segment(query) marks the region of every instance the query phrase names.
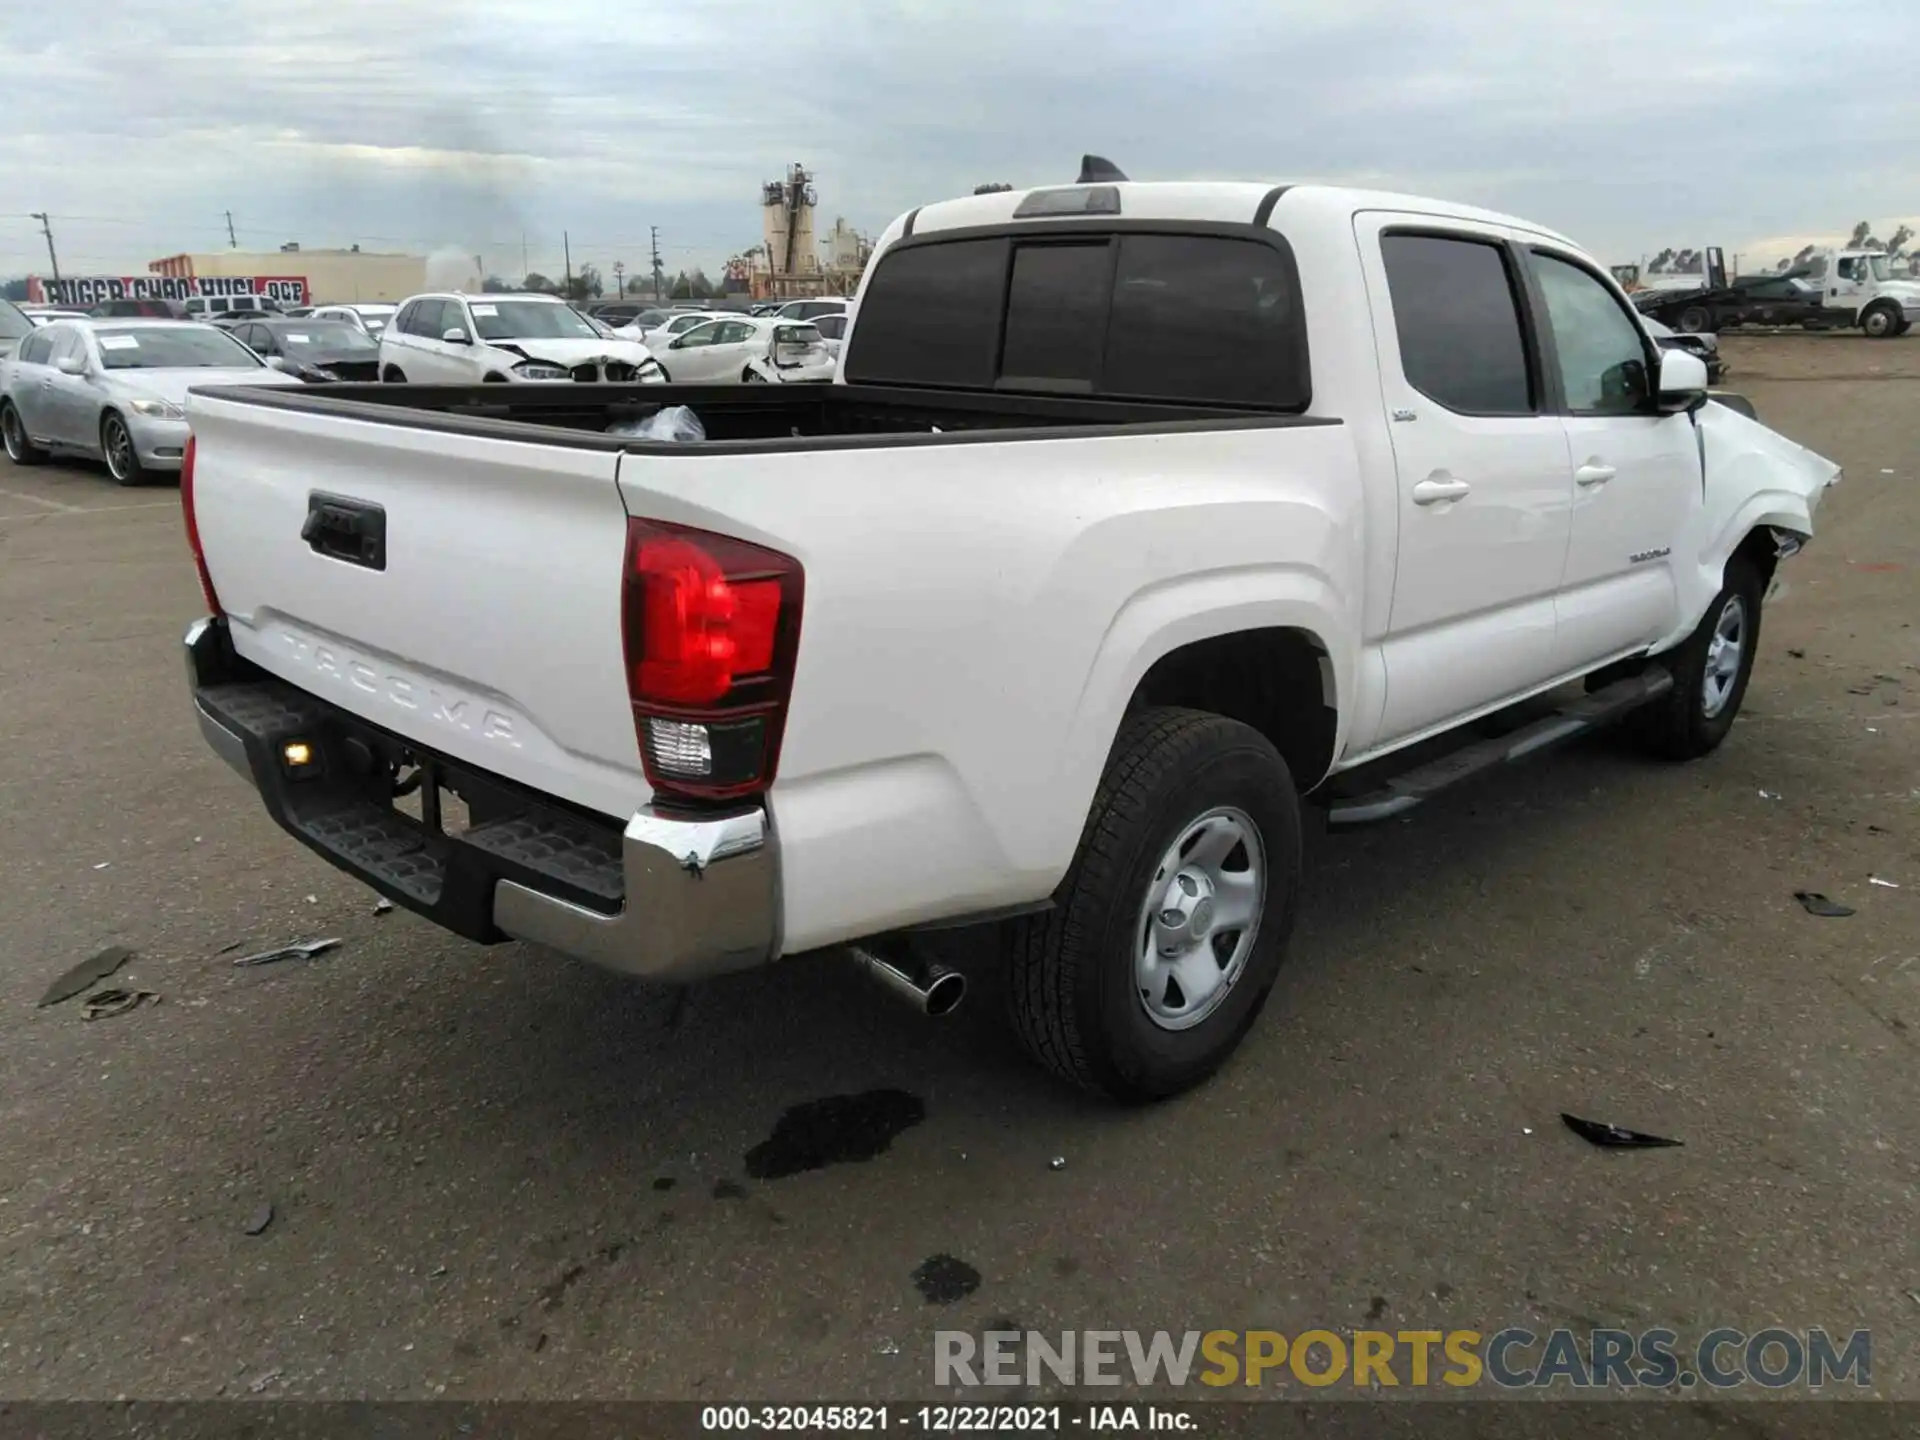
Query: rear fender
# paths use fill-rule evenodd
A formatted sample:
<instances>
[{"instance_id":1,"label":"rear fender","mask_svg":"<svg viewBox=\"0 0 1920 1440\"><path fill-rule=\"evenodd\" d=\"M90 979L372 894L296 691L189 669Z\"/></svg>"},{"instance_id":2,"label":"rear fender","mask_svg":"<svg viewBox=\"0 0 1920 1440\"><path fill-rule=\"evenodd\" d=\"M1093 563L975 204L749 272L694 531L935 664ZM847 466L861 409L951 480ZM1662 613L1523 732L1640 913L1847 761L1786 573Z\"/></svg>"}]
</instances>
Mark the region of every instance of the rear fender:
<instances>
[{"instance_id":1,"label":"rear fender","mask_svg":"<svg viewBox=\"0 0 1920 1440\"><path fill-rule=\"evenodd\" d=\"M1353 692L1354 630L1337 590L1326 575L1305 567L1264 567L1201 574L1145 589L1133 595L1112 622L1090 668L1061 760L1061 770L1071 776L1071 795L1089 805L1132 696L1147 672L1163 657L1186 645L1238 632L1270 628L1297 629L1316 642L1329 658L1322 678L1338 717L1333 754L1341 753L1347 738L1350 706L1342 702ZM1293 776L1303 792L1324 777Z\"/></svg>"}]
</instances>

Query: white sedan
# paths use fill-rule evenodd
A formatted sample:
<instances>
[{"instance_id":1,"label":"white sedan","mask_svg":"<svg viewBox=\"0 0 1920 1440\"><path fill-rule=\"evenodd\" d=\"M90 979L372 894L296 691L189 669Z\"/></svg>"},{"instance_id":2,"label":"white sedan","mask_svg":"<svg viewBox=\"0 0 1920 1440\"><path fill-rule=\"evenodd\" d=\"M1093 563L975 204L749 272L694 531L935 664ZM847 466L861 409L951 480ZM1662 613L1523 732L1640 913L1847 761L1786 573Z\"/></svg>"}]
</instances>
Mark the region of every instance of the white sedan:
<instances>
[{"instance_id":1,"label":"white sedan","mask_svg":"<svg viewBox=\"0 0 1920 1440\"><path fill-rule=\"evenodd\" d=\"M835 361L815 325L737 316L709 320L691 327L670 342L653 351L671 383L826 383L834 379Z\"/></svg>"},{"instance_id":2,"label":"white sedan","mask_svg":"<svg viewBox=\"0 0 1920 1440\"><path fill-rule=\"evenodd\" d=\"M693 328L718 318L711 311L675 311L651 328L642 330L637 336L624 332L622 338L636 338L650 350L656 353Z\"/></svg>"}]
</instances>

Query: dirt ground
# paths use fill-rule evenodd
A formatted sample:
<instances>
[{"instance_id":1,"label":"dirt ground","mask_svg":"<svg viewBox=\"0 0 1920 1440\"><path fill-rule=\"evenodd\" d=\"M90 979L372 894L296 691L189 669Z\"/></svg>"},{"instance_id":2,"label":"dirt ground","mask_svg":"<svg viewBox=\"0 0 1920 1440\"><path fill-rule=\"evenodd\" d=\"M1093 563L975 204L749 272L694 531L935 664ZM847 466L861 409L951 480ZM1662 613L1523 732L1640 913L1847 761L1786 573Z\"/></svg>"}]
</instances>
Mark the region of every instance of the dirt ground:
<instances>
[{"instance_id":1,"label":"dirt ground","mask_svg":"<svg viewBox=\"0 0 1920 1440\"><path fill-rule=\"evenodd\" d=\"M475 949L403 913L375 916L371 895L281 834L199 739L183 694L178 638L200 604L171 490L118 491L90 465L0 471L0 1230L0 1395L12 1397L617 1397L725 1400L929 1398L936 1328L1475 1328L1871 1328L1876 1391L1920 1400L1920 1067L1920 341L1798 335L1726 340L1733 378L1768 422L1847 468L1766 621L1748 705L1727 745L1697 766L1664 768L1600 739L1436 800L1404 824L1309 839L1307 896L1289 965L1259 1028L1216 1082L1162 1107L1124 1112L1066 1093L1016 1057L988 985L948 1024L923 1023L828 957L673 995L514 946ZM772 1178L750 1157L795 1105L847 1095L876 1155ZM110 942L138 952L112 983L157 991L160 1004L89 1022L79 1001L35 1008L52 977ZM1563 1110L1681 1139L1681 1149L1599 1151L1561 1127ZM319 935L345 941L324 961L235 970L233 955ZM923 1297L926 1262L946 1255L964 1266L942 1301ZM1792 895L1817 889L1858 913L1817 920Z\"/></svg>"}]
</instances>

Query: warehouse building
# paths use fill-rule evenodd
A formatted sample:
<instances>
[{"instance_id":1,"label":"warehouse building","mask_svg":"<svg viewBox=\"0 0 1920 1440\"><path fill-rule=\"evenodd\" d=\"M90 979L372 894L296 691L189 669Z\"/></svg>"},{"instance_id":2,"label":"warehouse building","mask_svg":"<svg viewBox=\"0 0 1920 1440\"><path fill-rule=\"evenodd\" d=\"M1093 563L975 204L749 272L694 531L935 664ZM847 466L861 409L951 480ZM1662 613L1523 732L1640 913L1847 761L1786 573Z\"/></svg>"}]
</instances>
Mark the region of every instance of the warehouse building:
<instances>
[{"instance_id":1,"label":"warehouse building","mask_svg":"<svg viewBox=\"0 0 1920 1440\"><path fill-rule=\"evenodd\" d=\"M184 278L267 276L305 276L313 304L399 301L426 290L427 257L406 254L367 252L354 248L304 250L295 243L270 252L223 251L177 255L150 262L148 268L151 273Z\"/></svg>"}]
</instances>

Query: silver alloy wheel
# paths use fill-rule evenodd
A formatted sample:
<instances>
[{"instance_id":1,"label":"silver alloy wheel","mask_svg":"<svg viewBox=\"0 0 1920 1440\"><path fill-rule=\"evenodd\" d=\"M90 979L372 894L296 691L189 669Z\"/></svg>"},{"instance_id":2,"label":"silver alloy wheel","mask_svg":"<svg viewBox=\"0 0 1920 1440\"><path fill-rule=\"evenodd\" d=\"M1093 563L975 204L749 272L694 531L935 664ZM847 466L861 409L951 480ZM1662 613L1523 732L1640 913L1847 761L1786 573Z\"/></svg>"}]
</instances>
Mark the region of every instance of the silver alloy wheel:
<instances>
[{"instance_id":1,"label":"silver alloy wheel","mask_svg":"<svg viewBox=\"0 0 1920 1440\"><path fill-rule=\"evenodd\" d=\"M136 473L136 462L132 440L124 422L118 416L108 415L103 423L103 449L110 473L116 481L125 482Z\"/></svg>"},{"instance_id":2,"label":"silver alloy wheel","mask_svg":"<svg viewBox=\"0 0 1920 1440\"><path fill-rule=\"evenodd\" d=\"M1219 806L1191 822L1162 857L1138 916L1135 985L1144 1009L1156 1027L1179 1032L1201 1023L1218 1008L1244 973L1256 939L1266 896L1267 867L1260 831L1245 811Z\"/></svg>"},{"instance_id":3,"label":"silver alloy wheel","mask_svg":"<svg viewBox=\"0 0 1920 1440\"><path fill-rule=\"evenodd\" d=\"M1747 621L1744 597L1735 593L1729 596L1717 619L1708 645L1702 685L1702 707L1705 718L1712 719L1718 716L1729 702L1737 682L1747 641Z\"/></svg>"},{"instance_id":4,"label":"silver alloy wheel","mask_svg":"<svg viewBox=\"0 0 1920 1440\"><path fill-rule=\"evenodd\" d=\"M1883 338L1893 332L1895 323L1892 313L1884 309L1874 309L1865 317L1862 328L1870 338Z\"/></svg>"},{"instance_id":5,"label":"silver alloy wheel","mask_svg":"<svg viewBox=\"0 0 1920 1440\"><path fill-rule=\"evenodd\" d=\"M17 463L21 460L25 450L25 437L16 409L9 404L0 418L0 439L4 440L5 449L9 459Z\"/></svg>"}]
</instances>

